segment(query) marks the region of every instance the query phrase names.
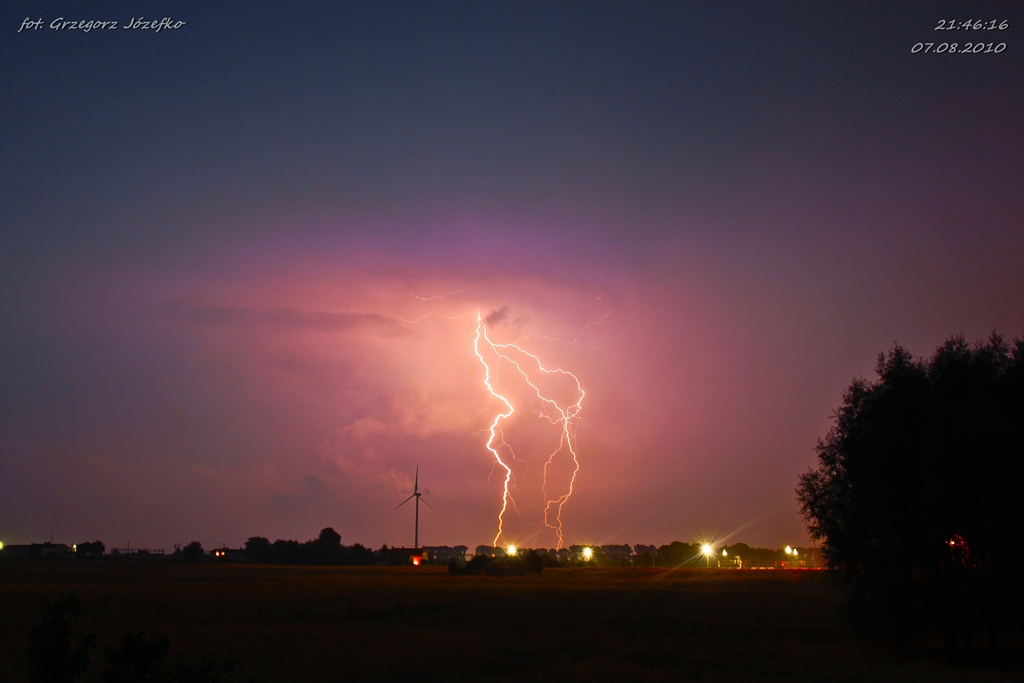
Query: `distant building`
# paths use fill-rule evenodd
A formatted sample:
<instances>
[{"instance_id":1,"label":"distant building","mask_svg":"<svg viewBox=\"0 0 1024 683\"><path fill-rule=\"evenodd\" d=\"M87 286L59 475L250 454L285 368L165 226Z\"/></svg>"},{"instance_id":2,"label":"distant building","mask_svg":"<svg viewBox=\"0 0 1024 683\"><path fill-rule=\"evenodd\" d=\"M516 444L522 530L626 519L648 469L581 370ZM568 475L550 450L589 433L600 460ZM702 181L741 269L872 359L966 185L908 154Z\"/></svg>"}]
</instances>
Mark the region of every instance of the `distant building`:
<instances>
[{"instance_id":1,"label":"distant building","mask_svg":"<svg viewBox=\"0 0 1024 683\"><path fill-rule=\"evenodd\" d=\"M71 557L73 552L71 548L65 544L56 544L47 542L45 543L35 543L27 545L5 545L0 552L3 556L8 558L31 559L58 559Z\"/></svg>"},{"instance_id":2,"label":"distant building","mask_svg":"<svg viewBox=\"0 0 1024 683\"><path fill-rule=\"evenodd\" d=\"M418 566L426 560L427 556L424 548L392 547L383 552L383 558L386 564L391 565L411 565Z\"/></svg>"},{"instance_id":3,"label":"distant building","mask_svg":"<svg viewBox=\"0 0 1024 683\"><path fill-rule=\"evenodd\" d=\"M460 546L433 546L421 548L427 553L429 560L435 563L447 563L453 560L457 562L462 562L468 559L467 557L468 547L459 545Z\"/></svg>"},{"instance_id":4,"label":"distant building","mask_svg":"<svg viewBox=\"0 0 1024 683\"><path fill-rule=\"evenodd\" d=\"M629 562L633 553L633 549L627 544L621 545L604 545L599 548L601 555L609 562L614 563Z\"/></svg>"},{"instance_id":5,"label":"distant building","mask_svg":"<svg viewBox=\"0 0 1024 683\"><path fill-rule=\"evenodd\" d=\"M111 556L121 557L128 556L138 557L161 556L165 556L165 550L161 548L126 547L124 548L111 548L110 553Z\"/></svg>"},{"instance_id":6,"label":"distant building","mask_svg":"<svg viewBox=\"0 0 1024 683\"><path fill-rule=\"evenodd\" d=\"M652 567L656 565L657 555L657 546L641 544L635 544L633 547L633 556L631 560L634 566L647 567Z\"/></svg>"},{"instance_id":7,"label":"distant building","mask_svg":"<svg viewBox=\"0 0 1024 683\"><path fill-rule=\"evenodd\" d=\"M232 548L223 547L210 550L210 556L214 559L229 562L242 562L246 561L246 556L244 548Z\"/></svg>"}]
</instances>

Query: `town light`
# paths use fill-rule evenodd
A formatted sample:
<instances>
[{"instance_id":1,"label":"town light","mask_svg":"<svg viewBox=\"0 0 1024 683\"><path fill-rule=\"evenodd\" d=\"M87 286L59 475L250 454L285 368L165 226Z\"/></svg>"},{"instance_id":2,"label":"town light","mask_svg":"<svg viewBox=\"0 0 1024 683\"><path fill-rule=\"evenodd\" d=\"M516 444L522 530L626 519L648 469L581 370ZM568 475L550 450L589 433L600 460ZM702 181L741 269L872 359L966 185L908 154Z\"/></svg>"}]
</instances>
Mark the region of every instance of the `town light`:
<instances>
[{"instance_id":1,"label":"town light","mask_svg":"<svg viewBox=\"0 0 1024 683\"><path fill-rule=\"evenodd\" d=\"M509 556L513 556L517 555L518 551L517 547L514 545L509 545L506 549L506 554Z\"/></svg>"},{"instance_id":2,"label":"town light","mask_svg":"<svg viewBox=\"0 0 1024 683\"><path fill-rule=\"evenodd\" d=\"M787 555L793 554L793 549L789 546L787 545L784 550Z\"/></svg>"},{"instance_id":3,"label":"town light","mask_svg":"<svg viewBox=\"0 0 1024 683\"><path fill-rule=\"evenodd\" d=\"M723 549L722 551L722 555L724 556L728 556L728 554L727 550Z\"/></svg>"},{"instance_id":4,"label":"town light","mask_svg":"<svg viewBox=\"0 0 1024 683\"><path fill-rule=\"evenodd\" d=\"M593 555L593 550L589 547L585 547L582 551L582 556L585 561L589 561Z\"/></svg>"},{"instance_id":5,"label":"town light","mask_svg":"<svg viewBox=\"0 0 1024 683\"><path fill-rule=\"evenodd\" d=\"M714 554L714 550L713 546L709 543L703 543L700 548L701 553L705 558L706 569L710 567L710 557Z\"/></svg>"}]
</instances>

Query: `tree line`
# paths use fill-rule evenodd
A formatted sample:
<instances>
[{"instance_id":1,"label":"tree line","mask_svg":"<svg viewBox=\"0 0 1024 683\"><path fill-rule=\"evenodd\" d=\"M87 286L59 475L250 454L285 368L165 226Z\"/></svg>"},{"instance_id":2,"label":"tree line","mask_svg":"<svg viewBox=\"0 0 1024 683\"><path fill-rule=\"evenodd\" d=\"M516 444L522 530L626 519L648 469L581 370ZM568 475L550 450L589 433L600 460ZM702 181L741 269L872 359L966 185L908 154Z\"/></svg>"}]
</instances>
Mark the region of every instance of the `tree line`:
<instances>
[{"instance_id":1,"label":"tree line","mask_svg":"<svg viewBox=\"0 0 1024 683\"><path fill-rule=\"evenodd\" d=\"M342 536L330 527L323 528L317 538L302 543L292 540L277 540L272 543L265 537L250 537L245 544L246 560L259 563L329 565L372 565L376 563L376 557L373 551L358 543L350 546L341 545Z\"/></svg>"},{"instance_id":2,"label":"tree line","mask_svg":"<svg viewBox=\"0 0 1024 683\"><path fill-rule=\"evenodd\" d=\"M389 548L385 545L376 551L357 543L350 546L342 545L340 535L331 526L321 530L317 538L303 542L279 539L273 542L262 536L249 537L240 553L234 549L205 549L198 540L176 548L172 557L188 561L196 561L225 551L225 559L269 564L338 565L409 564L410 549ZM675 541L660 546L639 544L634 545L574 546L561 549L520 549L524 553L538 554L544 567L585 565L598 566L642 566L675 568L705 564L701 544ZM731 567L773 567L784 561L789 566L801 566L796 556L786 555L781 549L759 548L742 543L714 547L712 566ZM462 554L454 551L466 551L466 546L425 548L424 564L447 564L454 554L458 554L457 564L463 562ZM98 557L104 555L105 547L101 541L77 543L77 557ZM478 545L475 555L504 556L505 549ZM800 547L800 559L810 567L810 554ZM581 556L584 546L592 553L585 561ZM433 556L433 550L442 550L437 558Z\"/></svg>"}]
</instances>

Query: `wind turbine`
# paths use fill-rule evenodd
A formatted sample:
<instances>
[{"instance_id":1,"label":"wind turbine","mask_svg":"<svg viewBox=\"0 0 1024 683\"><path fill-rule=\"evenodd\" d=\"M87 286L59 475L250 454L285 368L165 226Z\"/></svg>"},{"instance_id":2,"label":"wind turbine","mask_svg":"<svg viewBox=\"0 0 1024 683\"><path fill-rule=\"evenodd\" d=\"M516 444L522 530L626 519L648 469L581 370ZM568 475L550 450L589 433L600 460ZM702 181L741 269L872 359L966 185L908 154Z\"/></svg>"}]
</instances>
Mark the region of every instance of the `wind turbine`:
<instances>
[{"instance_id":1,"label":"wind turbine","mask_svg":"<svg viewBox=\"0 0 1024 683\"><path fill-rule=\"evenodd\" d=\"M419 503L420 503L422 494L418 490L418 465L416 471L414 487L414 491L412 495L401 503L395 508L396 510L413 498L416 499L415 525L414 549L419 549L418 538L418 533ZM424 499L422 502L427 506L433 508Z\"/></svg>"}]
</instances>

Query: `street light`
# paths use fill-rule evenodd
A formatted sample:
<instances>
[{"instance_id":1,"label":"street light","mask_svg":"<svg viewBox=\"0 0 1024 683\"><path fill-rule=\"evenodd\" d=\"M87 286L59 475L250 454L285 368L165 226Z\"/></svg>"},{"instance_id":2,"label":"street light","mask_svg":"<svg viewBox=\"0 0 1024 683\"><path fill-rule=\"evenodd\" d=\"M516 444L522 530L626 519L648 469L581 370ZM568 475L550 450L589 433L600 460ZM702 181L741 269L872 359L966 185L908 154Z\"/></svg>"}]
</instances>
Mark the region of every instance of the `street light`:
<instances>
[{"instance_id":1,"label":"street light","mask_svg":"<svg viewBox=\"0 0 1024 683\"><path fill-rule=\"evenodd\" d=\"M591 547L584 547L582 551L582 557L585 561L589 561L593 555L593 551Z\"/></svg>"},{"instance_id":2,"label":"street light","mask_svg":"<svg viewBox=\"0 0 1024 683\"><path fill-rule=\"evenodd\" d=\"M707 543L703 543L701 547L701 553L705 556L706 562L706 568L710 568L709 567L710 556L714 553L713 545Z\"/></svg>"},{"instance_id":3,"label":"street light","mask_svg":"<svg viewBox=\"0 0 1024 683\"><path fill-rule=\"evenodd\" d=\"M506 549L506 554L509 556L515 556L518 552L518 548L514 545L509 545Z\"/></svg>"}]
</instances>

